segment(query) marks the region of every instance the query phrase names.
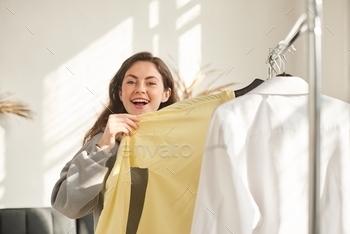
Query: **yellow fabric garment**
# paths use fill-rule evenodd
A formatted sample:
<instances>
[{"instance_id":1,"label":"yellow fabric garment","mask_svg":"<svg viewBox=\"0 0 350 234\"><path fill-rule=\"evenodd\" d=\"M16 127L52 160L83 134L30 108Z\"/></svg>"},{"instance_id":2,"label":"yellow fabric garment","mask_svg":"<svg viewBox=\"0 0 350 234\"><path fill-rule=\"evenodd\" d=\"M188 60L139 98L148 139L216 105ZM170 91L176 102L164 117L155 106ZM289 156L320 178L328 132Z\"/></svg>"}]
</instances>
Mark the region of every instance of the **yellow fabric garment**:
<instances>
[{"instance_id":1,"label":"yellow fabric garment","mask_svg":"<svg viewBox=\"0 0 350 234\"><path fill-rule=\"evenodd\" d=\"M131 137L123 137L117 155L115 164L106 182L104 208L99 219L96 231L97 234L122 234L126 233L149 234L185 234L190 232L201 163L207 131L213 111L222 103L234 98L234 91L225 91L220 93L183 100L156 112L140 115L139 127Z\"/></svg>"}]
</instances>

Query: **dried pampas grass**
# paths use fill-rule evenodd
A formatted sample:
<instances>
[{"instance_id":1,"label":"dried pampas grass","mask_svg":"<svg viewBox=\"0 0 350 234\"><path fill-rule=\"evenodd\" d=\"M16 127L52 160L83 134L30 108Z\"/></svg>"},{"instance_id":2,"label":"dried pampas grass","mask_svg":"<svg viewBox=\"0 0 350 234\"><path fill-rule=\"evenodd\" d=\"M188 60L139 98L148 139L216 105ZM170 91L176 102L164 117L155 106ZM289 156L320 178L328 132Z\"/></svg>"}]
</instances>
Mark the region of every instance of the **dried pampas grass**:
<instances>
[{"instance_id":1,"label":"dried pampas grass","mask_svg":"<svg viewBox=\"0 0 350 234\"><path fill-rule=\"evenodd\" d=\"M180 100L181 100L197 96L200 96L222 91L230 87L236 83L232 82L222 85L214 85L214 83L224 76L223 72L217 74L220 71L211 68L211 64L203 65L193 79L192 83L187 86L185 80L181 77L179 69L175 66L170 66L171 69L174 76L174 80L176 89L177 89ZM194 94L195 89L198 88L201 83L207 78L214 75L216 75L216 77L196 94ZM173 57L169 56L173 63L176 64L176 63Z\"/></svg>"},{"instance_id":2,"label":"dried pampas grass","mask_svg":"<svg viewBox=\"0 0 350 234\"><path fill-rule=\"evenodd\" d=\"M24 103L20 101L9 100L9 97L13 94L9 93L2 93L4 94L0 94L0 114L12 114L28 119L32 119L33 115L33 113L28 106Z\"/></svg>"}]
</instances>

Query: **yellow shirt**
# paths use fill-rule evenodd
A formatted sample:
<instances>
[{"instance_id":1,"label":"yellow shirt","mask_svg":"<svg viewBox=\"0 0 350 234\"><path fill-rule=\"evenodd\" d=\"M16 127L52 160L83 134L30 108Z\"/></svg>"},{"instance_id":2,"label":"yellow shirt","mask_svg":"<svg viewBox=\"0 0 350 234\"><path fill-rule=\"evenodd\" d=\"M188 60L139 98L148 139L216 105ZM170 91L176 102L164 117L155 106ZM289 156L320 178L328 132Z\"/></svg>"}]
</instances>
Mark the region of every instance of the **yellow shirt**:
<instances>
[{"instance_id":1,"label":"yellow shirt","mask_svg":"<svg viewBox=\"0 0 350 234\"><path fill-rule=\"evenodd\" d=\"M115 164L106 182L104 206L96 230L96 234L122 234L126 233L149 234L166 234L171 233L182 234L190 232L203 152L208 128L213 111L222 103L234 98L234 91L224 91L220 93L183 100L156 112L147 113L140 116L139 127L131 137L123 137L118 150Z\"/></svg>"}]
</instances>

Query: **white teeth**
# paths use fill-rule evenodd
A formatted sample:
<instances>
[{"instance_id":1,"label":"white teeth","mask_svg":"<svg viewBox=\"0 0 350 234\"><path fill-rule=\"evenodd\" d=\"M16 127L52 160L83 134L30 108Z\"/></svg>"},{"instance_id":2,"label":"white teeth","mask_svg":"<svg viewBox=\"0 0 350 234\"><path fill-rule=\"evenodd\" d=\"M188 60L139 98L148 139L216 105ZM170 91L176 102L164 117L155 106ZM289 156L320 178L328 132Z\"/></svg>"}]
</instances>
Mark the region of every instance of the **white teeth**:
<instances>
[{"instance_id":1,"label":"white teeth","mask_svg":"<svg viewBox=\"0 0 350 234\"><path fill-rule=\"evenodd\" d=\"M149 103L149 101L144 99L135 99L133 100L132 101L132 102L136 102Z\"/></svg>"}]
</instances>

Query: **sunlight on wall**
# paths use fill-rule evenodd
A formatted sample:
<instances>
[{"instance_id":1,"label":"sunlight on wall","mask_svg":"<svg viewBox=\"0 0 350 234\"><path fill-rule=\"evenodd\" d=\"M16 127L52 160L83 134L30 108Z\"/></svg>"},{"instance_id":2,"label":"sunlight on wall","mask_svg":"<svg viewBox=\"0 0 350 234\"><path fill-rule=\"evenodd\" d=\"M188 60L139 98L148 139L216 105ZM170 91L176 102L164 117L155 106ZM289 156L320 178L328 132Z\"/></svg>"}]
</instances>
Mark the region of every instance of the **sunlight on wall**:
<instances>
[{"instance_id":1,"label":"sunlight on wall","mask_svg":"<svg viewBox=\"0 0 350 234\"><path fill-rule=\"evenodd\" d=\"M159 24L159 2L158 0L154 0L150 2L149 7L149 28L151 29L155 27Z\"/></svg>"},{"instance_id":2,"label":"sunlight on wall","mask_svg":"<svg viewBox=\"0 0 350 234\"><path fill-rule=\"evenodd\" d=\"M92 126L98 115L105 106L108 96L108 86L111 79L115 74L124 60L131 55L132 51L133 27L133 18L129 17L112 30L107 34L92 44L79 54L64 64L55 71L45 77L44 82L43 118L44 124L44 143L45 151L43 160L45 169L44 184L44 198L49 198L54 184L59 177L59 173L67 161L69 161L80 148L82 143L83 137L88 129ZM44 200L49 204L49 200Z\"/></svg>"},{"instance_id":3,"label":"sunlight on wall","mask_svg":"<svg viewBox=\"0 0 350 234\"><path fill-rule=\"evenodd\" d=\"M192 83L197 73L199 72L201 64L201 26L198 24L192 28L182 35L180 36L179 41L179 65L180 75L185 81L185 83L188 87Z\"/></svg>"},{"instance_id":4,"label":"sunlight on wall","mask_svg":"<svg viewBox=\"0 0 350 234\"><path fill-rule=\"evenodd\" d=\"M197 5L196 5L192 8L179 17L176 21L176 29L178 30L182 28L185 25L200 15L201 7L198 3Z\"/></svg>"},{"instance_id":5,"label":"sunlight on wall","mask_svg":"<svg viewBox=\"0 0 350 234\"><path fill-rule=\"evenodd\" d=\"M178 9L189 3L191 0L176 0L176 6Z\"/></svg>"},{"instance_id":6,"label":"sunlight on wall","mask_svg":"<svg viewBox=\"0 0 350 234\"><path fill-rule=\"evenodd\" d=\"M60 172L63 167L81 147L83 136L92 125L103 108L108 97L108 84L124 60L131 55L133 42L133 18L129 17L103 37L70 60L63 64L56 70L45 77L44 86L43 114L44 122L44 167L45 171L43 196L45 199L44 203L48 205L53 185L57 181ZM190 8L186 12L182 12L174 22L174 26L178 32L178 66L180 73L186 84L190 84L200 69L201 63L201 25L199 21L202 6L185 0L177 0L177 6L185 6ZM159 0L152 0L149 5L149 28L154 30L159 25ZM152 36L152 48L155 55L159 53L160 34L155 30Z\"/></svg>"},{"instance_id":7,"label":"sunlight on wall","mask_svg":"<svg viewBox=\"0 0 350 234\"><path fill-rule=\"evenodd\" d=\"M192 27L187 30L180 36L178 40L179 46L178 50L179 56L179 62L178 60L179 68L179 73L182 79L184 80L187 87L192 83L196 75L199 71L201 66L201 25L198 23ZM201 7L198 3L196 5L180 16L176 21L176 28L179 30L185 27L197 18L198 18L201 12Z\"/></svg>"},{"instance_id":8,"label":"sunlight on wall","mask_svg":"<svg viewBox=\"0 0 350 234\"><path fill-rule=\"evenodd\" d=\"M4 195L5 190L4 185L3 185L6 173L5 162L5 131L0 125L0 207L4 207L6 205L2 203L2 199Z\"/></svg>"},{"instance_id":9,"label":"sunlight on wall","mask_svg":"<svg viewBox=\"0 0 350 234\"><path fill-rule=\"evenodd\" d=\"M152 29L159 25L159 0L154 0L150 2L149 7L149 28ZM152 53L156 56L160 55L159 54L159 34L155 34L152 38Z\"/></svg>"}]
</instances>

